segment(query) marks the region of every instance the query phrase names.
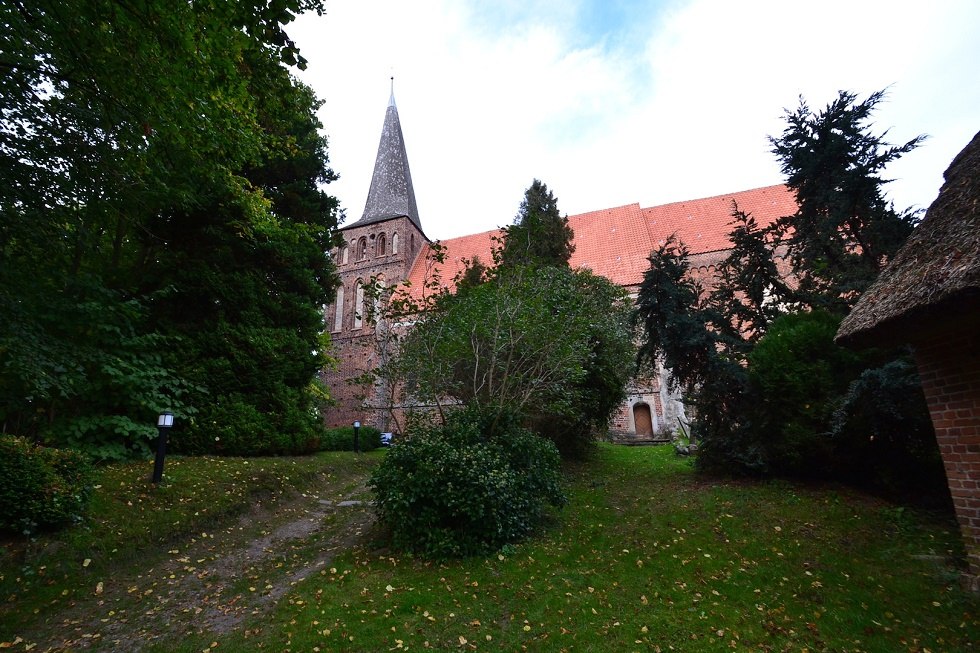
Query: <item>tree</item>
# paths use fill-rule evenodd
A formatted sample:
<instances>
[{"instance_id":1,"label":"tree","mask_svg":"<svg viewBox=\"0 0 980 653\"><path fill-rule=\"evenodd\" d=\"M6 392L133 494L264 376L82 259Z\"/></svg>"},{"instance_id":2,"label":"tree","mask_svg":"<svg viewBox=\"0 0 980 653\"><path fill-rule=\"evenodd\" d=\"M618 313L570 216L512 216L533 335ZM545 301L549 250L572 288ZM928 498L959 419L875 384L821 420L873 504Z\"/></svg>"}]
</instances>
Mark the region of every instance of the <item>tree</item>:
<instances>
[{"instance_id":1,"label":"tree","mask_svg":"<svg viewBox=\"0 0 980 653\"><path fill-rule=\"evenodd\" d=\"M687 402L694 408L693 430L703 447L719 441L726 445L744 426L740 418L746 395L747 378L743 364L744 348L739 346L742 338L731 334L731 319L705 300L701 285L690 276L688 248L672 235L649 256L650 267L645 274L637 297L636 318L642 330L638 364L662 365L669 370L669 383L684 390Z\"/></svg>"},{"instance_id":2,"label":"tree","mask_svg":"<svg viewBox=\"0 0 980 653\"><path fill-rule=\"evenodd\" d=\"M569 438L592 439L595 430L604 427L622 396L634 356L627 298L619 287L586 271L574 272L566 268L520 266L499 269L489 280L453 295L445 294L427 308L399 344L398 350L378 372L384 387L398 390L392 405L426 404L435 406L442 418L455 406L504 406L519 413L543 430L542 423L556 425L546 435L570 432ZM566 438L553 438L561 445Z\"/></svg>"},{"instance_id":3,"label":"tree","mask_svg":"<svg viewBox=\"0 0 980 653\"><path fill-rule=\"evenodd\" d=\"M733 201L731 230L728 236L732 246L724 261L716 267L717 280L706 301L717 317L713 325L726 344L744 355L765 332L769 324L786 311L786 307L794 302L795 295L780 272L777 262L772 230L758 227L754 217L742 211Z\"/></svg>"},{"instance_id":4,"label":"tree","mask_svg":"<svg viewBox=\"0 0 980 653\"><path fill-rule=\"evenodd\" d=\"M671 382L691 392L708 377L713 360L717 354L716 337L707 327L707 319L701 307L702 287L689 275L689 249L673 235L648 256L650 267L645 273L636 299L637 321L643 332L638 359L655 365L662 364L669 369Z\"/></svg>"},{"instance_id":5,"label":"tree","mask_svg":"<svg viewBox=\"0 0 980 653\"><path fill-rule=\"evenodd\" d=\"M504 228L504 237L500 263L505 266L528 265L546 265L567 267L574 248L572 241L574 235L566 217L560 216L557 205L557 200L542 181L535 179L526 191L514 224Z\"/></svg>"},{"instance_id":6,"label":"tree","mask_svg":"<svg viewBox=\"0 0 980 653\"><path fill-rule=\"evenodd\" d=\"M0 401L5 423L29 424L39 410L55 417L30 427L46 438L61 415L77 420L124 416L146 425L160 408L174 407L183 419L193 415L193 407L167 392L150 393L133 378L122 377L114 355L138 350L155 387L173 388L198 405L216 400L224 379L236 375L235 391L267 414L310 415L309 402L302 397L320 361L319 307L332 292L335 276L323 254L332 244L337 204L316 187L334 177L326 166L325 144L316 131L316 100L284 67L304 64L283 28L297 11L323 9L319 0L256 1L231 4L85 1L72 4L44 0L34 3L3 3L0 13L10 44L0 54L0 169L6 182L0 190L0 304L14 308L19 318L0 327ZM77 314L96 297L107 315L126 316L109 328L64 333L57 316ZM273 357L285 371L270 375L286 384L273 393L263 386L271 368L255 362ZM100 395L102 373L114 375L113 393ZM221 377L221 358L235 372ZM250 358L258 349L276 354ZM132 427L111 421L120 433ZM21 341L20 350L2 343Z\"/></svg>"},{"instance_id":7,"label":"tree","mask_svg":"<svg viewBox=\"0 0 980 653\"><path fill-rule=\"evenodd\" d=\"M812 305L836 306L838 311L852 305L905 240L915 225L915 213L909 210L899 212L884 198L882 172L885 166L916 148L925 137L919 136L899 146L893 146L871 131L869 120L876 106L884 97L884 91L879 91L860 102L855 94L843 91L822 111L814 114L802 98L796 111L786 111L786 127L781 136L769 138L786 178L786 185L795 191L799 208L796 213L779 221L782 238L787 245L801 294Z\"/></svg>"}]
</instances>

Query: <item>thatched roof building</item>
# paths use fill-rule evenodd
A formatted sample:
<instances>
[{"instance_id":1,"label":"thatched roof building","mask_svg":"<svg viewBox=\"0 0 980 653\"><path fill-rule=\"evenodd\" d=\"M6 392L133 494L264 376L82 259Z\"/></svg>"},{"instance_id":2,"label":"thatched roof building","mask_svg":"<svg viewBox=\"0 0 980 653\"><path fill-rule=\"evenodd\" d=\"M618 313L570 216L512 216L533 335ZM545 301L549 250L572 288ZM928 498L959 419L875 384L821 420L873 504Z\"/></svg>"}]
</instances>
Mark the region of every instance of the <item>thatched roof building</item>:
<instances>
[{"instance_id":1,"label":"thatched roof building","mask_svg":"<svg viewBox=\"0 0 980 653\"><path fill-rule=\"evenodd\" d=\"M908 342L915 331L933 326L936 320L949 321L976 318L980 307L980 132L952 162L945 175L945 183L926 216L893 260L860 299L853 311L843 321L837 336L838 342L859 344Z\"/></svg>"}]
</instances>

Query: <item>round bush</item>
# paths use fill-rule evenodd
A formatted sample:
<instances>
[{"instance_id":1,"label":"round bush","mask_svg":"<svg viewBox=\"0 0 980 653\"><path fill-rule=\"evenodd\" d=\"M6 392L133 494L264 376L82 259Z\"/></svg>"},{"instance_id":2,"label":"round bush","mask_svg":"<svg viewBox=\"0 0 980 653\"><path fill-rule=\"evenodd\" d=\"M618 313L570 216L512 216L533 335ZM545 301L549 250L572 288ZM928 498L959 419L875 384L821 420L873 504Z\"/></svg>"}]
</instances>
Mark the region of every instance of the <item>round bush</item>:
<instances>
[{"instance_id":1,"label":"round bush","mask_svg":"<svg viewBox=\"0 0 980 653\"><path fill-rule=\"evenodd\" d=\"M560 486L560 459L555 445L517 426L517 421L497 412L470 408L452 413L444 425L425 426L393 445L369 481L376 494L376 507L380 521L390 529L395 547L435 558L485 554L525 536L538 524L547 504L560 507L566 501Z\"/></svg>"},{"instance_id":2,"label":"round bush","mask_svg":"<svg viewBox=\"0 0 980 653\"><path fill-rule=\"evenodd\" d=\"M28 534L40 530L56 528L82 519L86 510L92 483L92 467L85 456L72 450L35 446L22 438L2 436L0 440L0 530Z\"/></svg>"}]
</instances>

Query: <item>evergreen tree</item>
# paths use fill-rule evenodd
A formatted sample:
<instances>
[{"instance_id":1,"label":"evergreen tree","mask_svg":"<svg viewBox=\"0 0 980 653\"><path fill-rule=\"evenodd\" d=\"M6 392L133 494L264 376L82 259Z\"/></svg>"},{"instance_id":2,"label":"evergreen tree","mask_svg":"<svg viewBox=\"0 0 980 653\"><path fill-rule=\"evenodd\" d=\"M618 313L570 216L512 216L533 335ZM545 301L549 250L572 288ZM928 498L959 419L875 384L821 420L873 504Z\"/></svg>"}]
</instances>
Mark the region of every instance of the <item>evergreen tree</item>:
<instances>
[{"instance_id":1,"label":"evergreen tree","mask_svg":"<svg viewBox=\"0 0 980 653\"><path fill-rule=\"evenodd\" d=\"M785 184L796 193L799 210L779 222L803 296L812 305L823 305L845 311L868 286L909 235L915 223L915 213L908 210L899 213L884 197L882 171L885 166L918 146L925 137L919 136L899 146L888 145L883 135L872 134L868 121L875 107L884 98L884 91L880 91L859 102L855 94L843 91L822 111L814 113L801 97L797 110L786 112L787 126L780 137L769 137L787 180Z\"/></svg>"},{"instance_id":2,"label":"evergreen tree","mask_svg":"<svg viewBox=\"0 0 980 653\"><path fill-rule=\"evenodd\" d=\"M767 326L786 310L786 305L794 299L794 294L782 277L776 261L771 229L760 228L752 215L742 212L733 201L731 229L728 235L732 247L724 261L718 265L716 272L717 279L707 301L714 313L712 321L717 332L729 346L744 355L764 333Z\"/></svg>"},{"instance_id":3,"label":"evergreen tree","mask_svg":"<svg viewBox=\"0 0 980 653\"><path fill-rule=\"evenodd\" d=\"M514 224L504 228L503 248L501 254L501 265L507 266L526 265L540 265L566 267L574 250L572 229L569 227L567 217L562 217L559 213L556 199L543 182L536 179L526 191Z\"/></svg>"}]
</instances>

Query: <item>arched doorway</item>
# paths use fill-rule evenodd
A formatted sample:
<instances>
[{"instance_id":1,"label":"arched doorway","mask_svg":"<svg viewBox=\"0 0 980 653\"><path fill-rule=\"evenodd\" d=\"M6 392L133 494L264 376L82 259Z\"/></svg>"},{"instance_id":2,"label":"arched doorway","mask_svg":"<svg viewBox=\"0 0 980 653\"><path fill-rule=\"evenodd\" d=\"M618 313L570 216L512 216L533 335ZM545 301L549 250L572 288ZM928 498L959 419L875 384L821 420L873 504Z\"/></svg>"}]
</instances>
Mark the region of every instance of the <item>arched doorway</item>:
<instances>
[{"instance_id":1,"label":"arched doorway","mask_svg":"<svg viewBox=\"0 0 980 653\"><path fill-rule=\"evenodd\" d=\"M641 402L633 405L633 415L636 435L653 437L653 425L650 407L648 404Z\"/></svg>"}]
</instances>

